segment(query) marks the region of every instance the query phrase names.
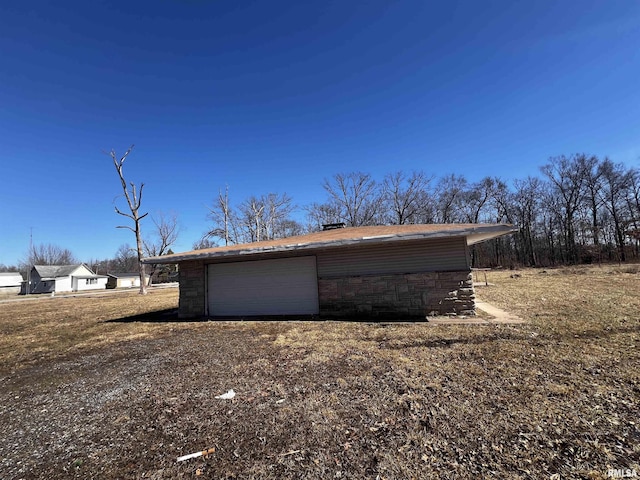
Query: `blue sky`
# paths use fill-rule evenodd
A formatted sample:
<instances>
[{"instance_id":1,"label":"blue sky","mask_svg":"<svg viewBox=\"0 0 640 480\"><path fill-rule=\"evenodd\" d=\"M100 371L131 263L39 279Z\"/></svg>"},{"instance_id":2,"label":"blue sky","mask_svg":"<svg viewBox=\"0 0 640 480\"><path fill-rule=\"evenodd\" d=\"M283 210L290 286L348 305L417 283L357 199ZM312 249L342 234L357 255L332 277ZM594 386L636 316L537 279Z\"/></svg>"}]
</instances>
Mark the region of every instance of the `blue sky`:
<instances>
[{"instance_id":1,"label":"blue sky","mask_svg":"<svg viewBox=\"0 0 640 480\"><path fill-rule=\"evenodd\" d=\"M135 243L130 231L114 228L122 222L113 209L120 186L107 151L124 152L131 143L136 145L124 168L129 181L145 182L144 211L176 211L184 228L174 251L188 250L207 227L206 207L227 184L234 204L253 194L288 193L299 206L326 199L321 181L337 172L366 171L378 178L391 171L420 169L434 175L463 174L472 182L488 175L510 180L536 174L550 156L586 152L634 166L640 165L640 3L636 1L379 1L249 1L159 0L152 2L35 2L2 2L0 10L0 165L4 180L0 195L0 263L14 264L27 253L31 228L34 243L52 243L71 250L81 259L112 257L122 243Z\"/></svg>"}]
</instances>

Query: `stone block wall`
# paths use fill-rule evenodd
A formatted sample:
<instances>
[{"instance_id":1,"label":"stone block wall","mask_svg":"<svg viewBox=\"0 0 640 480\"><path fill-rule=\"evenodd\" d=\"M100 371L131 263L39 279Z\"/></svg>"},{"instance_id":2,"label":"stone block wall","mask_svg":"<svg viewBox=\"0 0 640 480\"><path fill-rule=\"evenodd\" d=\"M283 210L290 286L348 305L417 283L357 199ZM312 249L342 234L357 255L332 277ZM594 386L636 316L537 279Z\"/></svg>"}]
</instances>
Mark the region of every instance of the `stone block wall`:
<instances>
[{"instance_id":1,"label":"stone block wall","mask_svg":"<svg viewBox=\"0 0 640 480\"><path fill-rule=\"evenodd\" d=\"M395 274L369 275L333 278L322 278L318 279L320 311L320 317L349 318L422 318L432 315L475 315L475 297L471 272L467 271L431 272L408 274Z\"/></svg>"},{"instance_id":2,"label":"stone block wall","mask_svg":"<svg viewBox=\"0 0 640 480\"><path fill-rule=\"evenodd\" d=\"M190 261L181 263L179 269L179 280L180 284L179 291L179 318L190 318L203 317L205 314L206 294L205 281L205 265L200 261Z\"/></svg>"},{"instance_id":3,"label":"stone block wall","mask_svg":"<svg viewBox=\"0 0 640 480\"><path fill-rule=\"evenodd\" d=\"M330 318L417 319L432 315L475 315L475 297L471 272L467 271L430 272L407 274L388 274L322 278L318 278L320 317ZM179 318L198 318L206 316L206 266L200 261L181 262L179 272L180 287L179 308Z\"/></svg>"}]
</instances>

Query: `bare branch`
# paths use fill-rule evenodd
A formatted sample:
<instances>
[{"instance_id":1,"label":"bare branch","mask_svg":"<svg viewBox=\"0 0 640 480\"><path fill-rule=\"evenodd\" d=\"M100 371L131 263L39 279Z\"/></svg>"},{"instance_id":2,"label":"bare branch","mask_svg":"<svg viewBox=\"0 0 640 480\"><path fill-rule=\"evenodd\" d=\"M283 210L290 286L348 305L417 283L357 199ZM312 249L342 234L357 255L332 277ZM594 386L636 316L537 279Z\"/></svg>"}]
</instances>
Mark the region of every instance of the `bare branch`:
<instances>
[{"instance_id":1,"label":"bare branch","mask_svg":"<svg viewBox=\"0 0 640 480\"><path fill-rule=\"evenodd\" d=\"M137 209L141 206L144 183L141 183L140 185L138 199L136 206L136 210Z\"/></svg>"},{"instance_id":2,"label":"bare branch","mask_svg":"<svg viewBox=\"0 0 640 480\"><path fill-rule=\"evenodd\" d=\"M130 218L135 221L135 218L130 214L125 213L121 211L116 207L114 207L116 212L117 213L123 216Z\"/></svg>"}]
</instances>

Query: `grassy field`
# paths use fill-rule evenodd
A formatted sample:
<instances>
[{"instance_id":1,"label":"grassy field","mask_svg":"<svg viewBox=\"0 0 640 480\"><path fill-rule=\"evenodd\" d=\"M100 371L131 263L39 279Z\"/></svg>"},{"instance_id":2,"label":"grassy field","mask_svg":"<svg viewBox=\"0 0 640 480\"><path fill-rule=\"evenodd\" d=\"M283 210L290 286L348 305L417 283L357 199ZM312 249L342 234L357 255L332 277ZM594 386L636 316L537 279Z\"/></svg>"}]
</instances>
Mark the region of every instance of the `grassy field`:
<instances>
[{"instance_id":1,"label":"grassy field","mask_svg":"<svg viewBox=\"0 0 640 480\"><path fill-rule=\"evenodd\" d=\"M174 322L169 311L177 306L177 290L154 291L145 298L129 292L95 297L51 298L0 304L0 422L4 432L0 439L0 478L406 478L605 479L609 469L635 469L640 476L640 352L640 269L637 265L489 272L490 286L476 288L481 299L520 316L528 322L520 325L433 325L428 323L268 322ZM177 464L175 457L213 447L213 454ZM231 401L214 398L232 388L237 394Z\"/></svg>"}]
</instances>

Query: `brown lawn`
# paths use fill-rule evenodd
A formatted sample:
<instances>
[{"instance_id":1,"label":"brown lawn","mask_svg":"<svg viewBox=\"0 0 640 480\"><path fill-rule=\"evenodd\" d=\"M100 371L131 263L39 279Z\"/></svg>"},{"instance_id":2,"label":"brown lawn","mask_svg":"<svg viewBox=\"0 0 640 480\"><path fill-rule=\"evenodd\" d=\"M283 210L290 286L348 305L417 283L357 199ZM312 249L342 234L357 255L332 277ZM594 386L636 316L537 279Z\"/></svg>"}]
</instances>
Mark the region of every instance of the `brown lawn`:
<instances>
[{"instance_id":1,"label":"brown lawn","mask_svg":"<svg viewBox=\"0 0 640 480\"><path fill-rule=\"evenodd\" d=\"M528 321L521 325L432 325L428 323L268 322L177 322L166 312L177 306L177 290L161 290L142 297L133 292L0 303L0 426L0 478L417 478L607 478L608 469L635 469L640 476L640 352L640 267L611 267L489 272L490 287L478 287L477 296ZM212 455L177 463L177 456L215 447ZM238 394L232 401L213 398L231 388Z\"/></svg>"}]
</instances>

